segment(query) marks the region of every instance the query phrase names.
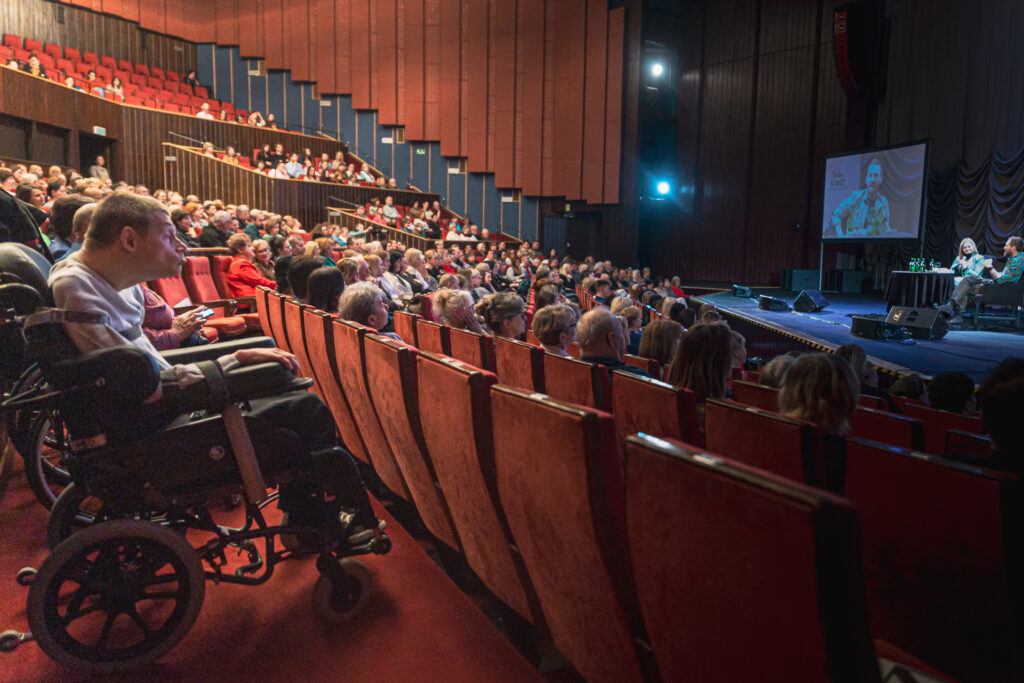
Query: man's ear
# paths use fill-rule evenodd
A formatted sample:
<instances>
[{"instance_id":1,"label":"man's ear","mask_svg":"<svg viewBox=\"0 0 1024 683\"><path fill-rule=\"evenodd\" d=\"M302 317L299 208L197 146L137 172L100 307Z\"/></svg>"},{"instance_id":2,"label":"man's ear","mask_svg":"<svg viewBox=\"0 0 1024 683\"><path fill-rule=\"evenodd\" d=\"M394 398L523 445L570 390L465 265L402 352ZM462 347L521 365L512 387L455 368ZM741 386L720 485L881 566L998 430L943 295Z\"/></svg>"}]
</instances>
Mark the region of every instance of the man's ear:
<instances>
[{"instance_id":1,"label":"man's ear","mask_svg":"<svg viewBox=\"0 0 1024 683\"><path fill-rule=\"evenodd\" d=\"M140 237L138 232L130 226L124 226L121 231L119 239L122 247L127 251L134 252L138 247Z\"/></svg>"}]
</instances>

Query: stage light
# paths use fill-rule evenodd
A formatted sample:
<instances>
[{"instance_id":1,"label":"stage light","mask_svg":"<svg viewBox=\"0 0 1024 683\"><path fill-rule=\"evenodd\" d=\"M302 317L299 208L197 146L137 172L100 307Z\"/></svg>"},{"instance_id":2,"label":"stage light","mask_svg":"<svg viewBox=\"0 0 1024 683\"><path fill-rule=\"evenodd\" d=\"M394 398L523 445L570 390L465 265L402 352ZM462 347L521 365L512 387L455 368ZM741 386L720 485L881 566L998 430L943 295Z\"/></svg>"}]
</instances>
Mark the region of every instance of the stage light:
<instances>
[{"instance_id":1,"label":"stage light","mask_svg":"<svg viewBox=\"0 0 1024 683\"><path fill-rule=\"evenodd\" d=\"M650 67L651 73L653 77L657 78L662 76L665 70L665 68L663 64L659 62L653 62Z\"/></svg>"},{"instance_id":2,"label":"stage light","mask_svg":"<svg viewBox=\"0 0 1024 683\"><path fill-rule=\"evenodd\" d=\"M668 195L671 189L669 182L663 180L656 183L656 190L658 194L663 196Z\"/></svg>"}]
</instances>

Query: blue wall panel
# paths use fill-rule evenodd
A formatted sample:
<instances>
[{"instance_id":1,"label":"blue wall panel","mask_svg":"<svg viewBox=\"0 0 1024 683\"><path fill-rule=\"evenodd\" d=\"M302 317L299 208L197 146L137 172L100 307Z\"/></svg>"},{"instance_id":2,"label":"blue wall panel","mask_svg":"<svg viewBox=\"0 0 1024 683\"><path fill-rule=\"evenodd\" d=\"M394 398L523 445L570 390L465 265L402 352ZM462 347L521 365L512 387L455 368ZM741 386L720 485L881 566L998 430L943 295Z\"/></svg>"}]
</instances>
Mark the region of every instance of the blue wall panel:
<instances>
[{"instance_id":1,"label":"blue wall panel","mask_svg":"<svg viewBox=\"0 0 1024 683\"><path fill-rule=\"evenodd\" d=\"M301 87L302 92L303 112L302 123L304 127L303 130L309 134L317 134L320 129L320 108L319 99L312 98L313 92L313 87L309 84L303 84Z\"/></svg>"},{"instance_id":2,"label":"blue wall panel","mask_svg":"<svg viewBox=\"0 0 1024 683\"><path fill-rule=\"evenodd\" d=\"M223 47L216 47L214 55L214 78L212 94L218 99L226 101L232 101L231 94L232 85L231 81L232 59L231 48Z\"/></svg>"},{"instance_id":3,"label":"blue wall panel","mask_svg":"<svg viewBox=\"0 0 1024 683\"><path fill-rule=\"evenodd\" d=\"M197 45L197 77L201 84L208 85L212 84L214 79L214 57L213 59L215 45L205 43Z\"/></svg>"},{"instance_id":4,"label":"blue wall panel","mask_svg":"<svg viewBox=\"0 0 1024 683\"><path fill-rule=\"evenodd\" d=\"M330 104L327 106L318 106L318 114L320 124L324 133L332 137L339 137L337 132L338 122L338 98L333 96L324 98Z\"/></svg>"},{"instance_id":5,"label":"blue wall panel","mask_svg":"<svg viewBox=\"0 0 1024 683\"><path fill-rule=\"evenodd\" d=\"M464 216L466 212L466 174L461 174L449 173L448 180L447 205L454 211L459 214ZM448 161L452 166L456 166L457 162L453 159Z\"/></svg>"},{"instance_id":6,"label":"blue wall panel","mask_svg":"<svg viewBox=\"0 0 1024 683\"><path fill-rule=\"evenodd\" d=\"M523 196L522 199L522 208L520 220L520 225L521 239L532 241L537 239L538 230L537 219L538 199Z\"/></svg>"},{"instance_id":7,"label":"blue wall panel","mask_svg":"<svg viewBox=\"0 0 1024 683\"><path fill-rule=\"evenodd\" d=\"M501 204L501 230L507 234L517 238L521 238L521 233L519 227L520 203L507 202Z\"/></svg>"},{"instance_id":8,"label":"blue wall panel","mask_svg":"<svg viewBox=\"0 0 1024 683\"><path fill-rule=\"evenodd\" d=\"M392 174L400 188L405 188L409 182L411 177L410 162L411 146L407 143L398 144L397 141L394 146L394 166Z\"/></svg>"},{"instance_id":9,"label":"blue wall panel","mask_svg":"<svg viewBox=\"0 0 1024 683\"><path fill-rule=\"evenodd\" d=\"M430 165L429 162L429 145L425 143L420 142L412 145L412 156L410 174L410 182L421 190L426 191L429 184Z\"/></svg>"},{"instance_id":10,"label":"blue wall panel","mask_svg":"<svg viewBox=\"0 0 1024 683\"><path fill-rule=\"evenodd\" d=\"M447 160L440 155L440 143L430 143L428 146L428 156L430 165L428 186L426 189L421 185L417 185L428 192L440 194L442 203L444 203L447 192Z\"/></svg>"},{"instance_id":11,"label":"blue wall panel","mask_svg":"<svg viewBox=\"0 0 1024 683\"><path fill-rule=\"evenodd\" d=\"M375 159L374 166L379 170L389 177L393 176L393 170L392 157L394 144L381 141L385 138L389 137L394 141L394 128L375 125Z\"/></svg>"},{"instance_id":12,"label":"blue wall panel","mask_svg":"<svg viewBox=\"0 0 1024 683\"><path fill-rule=\"evenodd\" d=\"M485 227L491 231L497 231L501 220L501 192L494 186L494 176L489 174L485 176L484 193L484 206L483 225L480 227Z\"/></svg>"},{"instance_id":13,"label":"blue wall panel","mask_svg":"<svg viewBox=\"0 0 1024 683\"><path fill-rule=\"evenodd\" d=\"M250 111L258 111L265 117L268 112L267 107L267 76L249 76L249 82L251 106Z\"/></svg>"},{"instance_id":14,"label":"blue wall panel","mask_svg":"<svg viewBox=\"0 0 1024 683\"><path fill-rule=\"evenodd\" d=\"M567 219L556 216L546 216L542 218L543 224L543 230L542 251L546 254L553 248L560 254L564 254L567 236Z\"/></svg>"},{"instance_id":15,"label":"blue wall panel","mask_svg":"<svg viewBox=\"0 0 1024 683\"><path fill-rule=\"evenodd\" d=\"M342 96L338 98L338 103L340 118L340 126L337 137L343 141L348 143L351 148L354 144L356 127L356 114L353 108L350 96Z\"/></svg>"},{"instance_id":16,"label":"blue wall panel","mask_svg":"<svg viewBox=\"0 0 1024 683\"><path fill-rule=\"evenodd\" d=\"M467 180L466 203L466 215L468 219L475 223L481 228L485 227L483 219L483 197L484 175L477 173L469 173Z\"/></svg>"},{"instance_id":17,"label":"blue wall panel","mask_svg":"<svg viewBox=\"0 0 1024 683\"><path fill-rule=\"evenodd\" d=\"M288 129L303 132L311 132L309 131L302 131L303 119L302 111L303 99L303 91L301 85L292 80L290 71L283 72L285 92L285 120Z\"/></svg>"},{"instance_id":18,"label":"blue wall panel","mask_svg":"<svg viewBox=\"0 0 1024 683\"><path fill-rule=\"evenodd\" d=\"M248 68L248 60L237 60L237 48L232 48L234 59L232 76L233 82L233 96L232 103L235 108L250 111L249 98L249 83L247 74Z\"/></svg>"},{"instance_id":19,"label":"blue wall panel","mask_svg":"<svg viewBox=\"0 0 1024 683\"><path fill-rule=\"evenodd\" d=\"M372 165L375 165L375 155L376 151L374 143L374 112L364 110L355 112L356 120L356 134L354 139L350 140L350 147L356 151L356 154Z\"/></svg>"}]
</instances>

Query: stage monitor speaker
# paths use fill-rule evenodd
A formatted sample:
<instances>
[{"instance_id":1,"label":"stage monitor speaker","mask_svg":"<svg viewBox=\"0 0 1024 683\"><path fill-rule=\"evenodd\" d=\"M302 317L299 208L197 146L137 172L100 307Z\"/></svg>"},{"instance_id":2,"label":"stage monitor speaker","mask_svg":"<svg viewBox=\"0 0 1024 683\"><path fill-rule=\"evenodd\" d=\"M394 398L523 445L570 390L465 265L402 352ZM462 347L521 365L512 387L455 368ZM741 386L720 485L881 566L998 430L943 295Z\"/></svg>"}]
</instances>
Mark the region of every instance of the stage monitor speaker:
<instances>
[{"instance_id":1,"label":"stage monitor speaker","mask_svg":"<svg viewBox=\"0 0 1024 683\"><path fill-rule=\"evenodd\" d=\"M890 324L885 321L885 316L879 314L875 315L851 315L851 335L867 339L898 340L904 337L905 331L900 330L899 326Z\"/></svg>"},{"instance_id":2,"label":"stage monitor speaker","mask_svg":"<svg viewBox=\"0 0 1024 683\"><path fill-rule=\"evenodd\" d=\"M819 290L813 289L801 291L794 303L793 307L796 311L803 312L817 312L827 307L830 302L823 296Z\"/></svg>"},{"instance_id":3,"label":"stage monitor speaker","mask_svg":"<svg viewBox=\"0 0 1024 683\"><path fill-rule=\"evenodd\" d=\"M765 295L760 295L758 303L758 308L762 310L777 311L789 311L790 309L785 300L780 298L773 297Z\"/></svg>"},{"instance_id":4,"label":"stage monitor speaker","mask_svg":"<svg viewBox=\"0 0 1024 683\"><path fill-rule=\"evenodd\" d=\"M928 308L919 308L896 306L890 310L885 323L896 325L908 331L912 337L920 339L942 339L948 331L948 325L945 317L939 311Z\"/></svg>"},{"instance_id":5,"label":"stage monitor speaker","mask_svg":"<svg viewBox=\"0 0 1024 683\"><path fill-rule=\"evenodd\" d=\"M743 285L732 284L732 293L734 297L751 298L752 296L752 291L749 287L741 286Z\"/></svg>"}]
</instances>

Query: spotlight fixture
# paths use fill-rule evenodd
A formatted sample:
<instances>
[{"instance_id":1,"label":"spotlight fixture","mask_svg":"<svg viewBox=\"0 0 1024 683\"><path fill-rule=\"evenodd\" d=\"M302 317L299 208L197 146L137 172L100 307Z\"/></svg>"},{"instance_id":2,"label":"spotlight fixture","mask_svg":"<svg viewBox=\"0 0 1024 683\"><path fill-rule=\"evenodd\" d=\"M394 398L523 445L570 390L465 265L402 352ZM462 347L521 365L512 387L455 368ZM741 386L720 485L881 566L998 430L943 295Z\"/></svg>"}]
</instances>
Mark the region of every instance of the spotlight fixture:
<instances>
[{"instance_id":1,"label":"spotlight fixture","mask_svg":"<svg viewBox=\"0 0 1024 683\"><path fill-rule=\"evenodd\" d=\"M651 75L656 78L661 77L666 69L663 64L659 62L653 62L650 67Z\"/></svg>"},{"instance_id":2,"label":"spotlight fixture","mask_svg":"<svg viewBox=\"0 0 1024 683\"><path fill-rule=\"evenodd\" d=\"M671 187L668 181L663 180L657 182L656 186L656 190L658 194L664 196L669 194Z\"/></svg>"}]
</instances>

